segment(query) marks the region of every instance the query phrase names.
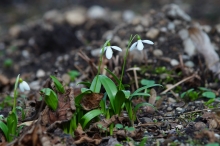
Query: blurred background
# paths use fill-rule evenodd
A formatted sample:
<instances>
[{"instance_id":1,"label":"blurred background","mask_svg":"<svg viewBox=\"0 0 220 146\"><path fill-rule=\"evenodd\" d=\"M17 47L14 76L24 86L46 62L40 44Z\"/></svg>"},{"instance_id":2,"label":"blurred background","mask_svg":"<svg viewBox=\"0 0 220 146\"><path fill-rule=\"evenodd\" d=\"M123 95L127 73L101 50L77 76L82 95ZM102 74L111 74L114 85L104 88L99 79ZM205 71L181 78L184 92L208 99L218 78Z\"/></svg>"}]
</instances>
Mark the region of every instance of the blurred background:
<instances>
[{"instance_id":1,"label":"blurred background","mask_svg":"<svg viewBox=\"0 0 220 146\"><path fill-rule=\"evenodd\" d=\"M3 31L7 30L7 27L19 23L24 23L28 19L36 19L41 17L46 12L52 9L56 9L61 10L73 6L79 6L90 7L94 5L99 5L105 8L108 8L112 10L126 10L130 9L137 13L144 13L149 10L153 9L157 10L162 8L166 4L173 3L177 4L187 13L191 16L193 20L197 21L203 24L213 25L219 23L220 19L220 10L219 8L220 4L220 0L213 0L209 1L205 0L162 0L164 1L158 0L135 0L137 1L131 0L104 0L106 1L100 0L0 0L0 19L1 21L0 30Z\"/></svg>"}]
</instances>

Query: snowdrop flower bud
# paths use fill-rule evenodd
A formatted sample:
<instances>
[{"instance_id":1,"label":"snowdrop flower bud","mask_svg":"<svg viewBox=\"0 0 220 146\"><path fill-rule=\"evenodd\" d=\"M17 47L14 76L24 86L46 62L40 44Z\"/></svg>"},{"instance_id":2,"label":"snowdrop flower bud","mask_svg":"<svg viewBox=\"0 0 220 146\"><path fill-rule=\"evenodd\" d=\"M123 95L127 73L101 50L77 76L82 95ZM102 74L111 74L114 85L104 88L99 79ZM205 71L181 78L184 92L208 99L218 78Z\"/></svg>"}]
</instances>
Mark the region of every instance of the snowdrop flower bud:
<instances>
[{"instance_id":1,"label":"snowdrop flower bud","mask_svg":"<svg viewBox=\"0 0 220 146\"><path fill-rule=\"evenodd\" d=\"M130 52L131 51L135 49L137 49L141 51L141 49L142 51L144 47L143 43L150 44L151 45L155 44L151 41L149 40L141 40L140 36L137 36L138 40L138 41L132 44L130 48Z\"/></svg>"},{"instance_id":2,"label":"snowdrop flower bud","mask_svg":"<svg viewBox=\"0 0 220 146\"><path fill-rule=\"evenodd\" d=\"M107 44L109 45L104 48L104 51L106 51L106 57L107 59L111 59L112 57L113 52L112 49L119 51L123 51L122 50L120 47L116 46L110 46L110 43ZM101 48L100 53L102 53L102 49Z\"/></svg>"},{"instance_id":3,"label":"snowdrop flower bud","mask_svg":"<svg viewBox=\"0 0 220 146\"><path fill-rule=\"evenodd\" d=\"M19 88L21 92L28 91L30 90L30 88L27 82L22 80L21 78L19 79L20 85L19 83Z\"/></svg>"}]
</instances>

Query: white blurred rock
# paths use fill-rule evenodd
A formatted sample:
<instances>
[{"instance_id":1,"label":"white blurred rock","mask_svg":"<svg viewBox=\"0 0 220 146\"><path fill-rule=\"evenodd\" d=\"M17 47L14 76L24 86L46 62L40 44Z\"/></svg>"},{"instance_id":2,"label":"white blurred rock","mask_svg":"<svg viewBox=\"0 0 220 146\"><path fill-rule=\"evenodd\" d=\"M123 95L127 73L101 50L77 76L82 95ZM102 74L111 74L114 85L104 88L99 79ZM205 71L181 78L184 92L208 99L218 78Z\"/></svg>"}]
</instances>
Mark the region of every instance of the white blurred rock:
<instances>
[{"instance_id":1,"label":"white blurred rock","mask_svg":"<svg viewBox=\"0 0 220 146\"><path fill-rule=\"evenodd\" d=\"M143 26L139 25L138 25L133 29L138 33L140 33L144 31L144 30Z\"/></svg>"},{"instance_id":2,"label":"white blurred rock","mask_svg":"<svg viewBox=\"0 0 220 146\"><path fill-rule=\"evenodd\" d=\"M195 66L193 62L192 61L188 61L184 63L185 65L186 66L192 68Z\"/></svg>"},{"instance_id":3,"label":"white blurred rock","mask_svg":"<svg viewBox=\"0 0 220 146\"><path fill-rule=\"evenodd\" d=\"M195 55L196 53L196 49L191 39L189 38L188 38L183 41L184 51L185 52L191 57Z\"/></svg>"},{"instance_id":4,"label":"white blurred rock","mask_svg":"<svg viewBox=\"0 0 220 146\"><path fill-rule=\"evenodd\" d=\"M146 38L147 37L150 39L154 39L158 37L160 31L159 30L155 28L151 28L146 34Z\"/></svg>"},{"instance_id":5,"label":"white blurred rock","mask_svg":"<svg viewBox=\"0 0 220 146\"><path fill-rule=\"evenodd\" d=\"M163 56L163 52L159 49L154 49L153 52L154 56L158 57Z\"/></svg>"},{"instance_id":6,"label":"white blurred rock","mask_svg":"<svg viewBox=\"0 0 220 146\"><path fill-rule=\"evenodd\" d=\"M36 74L36 77L39 78L44 77L46 74L44 70L40 69L39 69Z\"/></svg>"},{"instance_id":7,"label":"white blurred rock","mask_svg":"<svg viewBox=\"0 0 220 146\"><path fill-rule=\"evenodd\" d=\"M97 48L99 49L94 49L91 51L91 55L94 57L99 57L100 56L100 52L101 48Z\"/></svg>"},{"instance_id":8,"label":"white blurred rock","mask_svg":"<svg viewBox=\"0 0 220 146\"><path fill-rule=\"evenodd\" d=\"M107 12L106 11L103 7L97 5L93 5L95 6L90 7L87 12L87 16L92 19L103 19L107 16Z\"/></svg>"},{"instance_id":9,"label":"white blurred rock","mask_svg":"<svg viewBox=\"0 0 220 146\"><path fill-rule=\"evenodd\" d=\"M74 26L75 25L79 25L83 24L86 20L86 16L85 13L86 13L85 9L81 8L77 8L66 12L65 15L65 19L69 24Z\"/></svg>"},{"instance_id":10,"label":"white blurred rock","mask_svg":"<svg viewBox=\"0 0 220 146\"><path fill-rule=\"evenodd\" d=\"M20 34L22 30L22 26L18 25L14 25L16 26L12 26L9 30L9 34L13 37L16 37Z\"/></svg>"},{"instance_id":11,"label":"white blurred rock","mask_svg":"<svg viewBox=\"0 0 220 146\"><path fill-rule=\"evenodd\" d=\"M57 10L51 10L47 12L46 12L43 17L44 21L48 23L56 23L60 24L64 22L64 17L62 13L61 13Z\"/></svg>"},{"instance_id":12,"label":"white blurred rock","mask_svg":"<svg viewBox=\"0 0 220 146\"><path fill-rule=\"evenodd\" d=\"M189 36L188 30L184 29L183 29L179 31L178 34L182 40L184 40L188 38Z\"/></svg>"},{"instance_id":13,"label":"white blurred rock","mask_svg":"<svg viewBox=\"0 0 220 146\"><path fill-rule=\"evenodd\" d=\"M215 27L218 33L220 34L220 24L217 24Z\"/></svg>"},{"instance_id":14,"label":"white blurred rock","mask_svg":"<svg viewBox=\"0 0 220 146\"><path fill-rule=\"evenodd\" d=\"M174 66L179 65L179 61L175 60L177 59L172 59L170 62L171 65Z\"/></svg>"},{"instance_id":15,"label":"white blurred rock","mask_svg":"<svg viewBox=\"0 0 220 146\"><path fill-rule=\"evenodd\" d=\"M167 26L168 29L171 30L175 30L175 24L171 22L169 22Z\"/></svg>"},{"instance_id":16,"label":"white blurred rock","mask_svg":"<svg viewBox=\"0 0 220 146\"><path fill-rule=\"evenodd\" d=\"M132 21L135 16L134 12L130 10L125 10L122 15L123 20L128 23Z\"/></svg>"},{"instance_id":17,"label":"white blurred rock","mask_svg":"<svg viewBox=\"0 0 220 146\"><path fill-rule=\"evenodd\" d=\"M40 87L40 83L37 79L37 81L32 81L34 82L29 83L30 88L33 90L40 90L41 86Z\"/></svg>"},{"instance_id":18,"label":"white blurred rock","mask_svg":"<svg viewBox=\"0 0 220 146\"><path fill-rule=\"evenodd\" d=\"M22 50L22 56L25 58L29 58L29 52L26 50Z\"/></svg>"}]
</instances>

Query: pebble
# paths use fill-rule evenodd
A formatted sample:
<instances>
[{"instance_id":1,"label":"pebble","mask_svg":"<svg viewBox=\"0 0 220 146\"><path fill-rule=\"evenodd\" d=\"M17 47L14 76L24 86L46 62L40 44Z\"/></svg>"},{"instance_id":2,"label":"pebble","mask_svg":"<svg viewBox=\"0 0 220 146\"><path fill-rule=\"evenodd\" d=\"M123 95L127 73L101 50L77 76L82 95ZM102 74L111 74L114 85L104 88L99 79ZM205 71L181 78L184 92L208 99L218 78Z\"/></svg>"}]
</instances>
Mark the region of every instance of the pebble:
<instances>
[{"instance_id":1,"label":"pebble","mask_svg":"<svg viewBox=\"0 0 220 146\"><path fill-rule=\"evenodd\" d=\"M47 12L46 12L43 17L44 21L46 21L48 23L55 23L62 24L64 22L64 18L62 14L57 10L51 10Z\"/></svg>"},{"instance_id":2,"label":"pebble","mask_svg":"<svg viewBox=\"0 0 220 146\"><path fill-rule=\"evenodd\" d=\"M147 117L144 117L140 119L142 123L150 123L154 121L152 119Z\"/></svg>"},{"instance_id":3,"label":"pebble","mask_svg":"<svg viewBox=\"0 0 220 146\"><path fill-rule=\"evenodd\" d=\"M146 38L147 37L150 39L154 39L158 37L160 31L159 30L155 28L151 28L146 34Z\"/></svg>"},{"instance_id":4,"label":"pebble","mask_svg":"<svg viewBox=\"0 0 220 146\"><path fill-rule=\"evenodd\" d=\"M177 59L172 59L170 62L171 65L174 66L179 65L179 61L175 60Z\"/></svg>"},{"instance_id":5,"label":"pebble","mask_svg":"<svg viewBox=\"0 0 220 146\"><path fill-rule=\"evenodd\" d=\"M153 49L153 55L157 57L163 56L163 52L159 49L155 49L154 51Z\"/></svg>"},{"instance_id":6,"label":"pebble","mask_svg":"<svg viewBox=\"0 0 220 146\"><path fill-rule=\"evenodd\" d=\"M188 61L184 63L185 65L186 66L192 68L195 66L193 62L192 61Z\"/></svg>"},{"instance_id":7,"label":"pebble","mask_svg":"<svg viewBox=\"0 0 220 146\"><path fill-rule=\"evenodd\" d=\"M129 10L125 10L122 15L122 17L125 22L130 23L133 19L135 17L135 13L133 11Z\"/></svg>"},{"instance_id":8,"label":"pebble","mask_svg":"<svg viewBox=\"0 0 220 146\"><path fill-rule=\"evenodd\" d=\"M79 25L83 24L86 20L85 11L82 11L84 10L79 8L77 9L71 10L66 12L65 15L65 20L71 25L76 26L74 25Z\"/></svg>"},{"instance_id":9,"label":"pebble","mask_svg":"<svg viewBox=\"0 0 220 146\"><path fill-rule=\"evenodd\" d=\"M145 31L144 30L143 26L139 25L135 27L134 30L138 33Z\"/></svg>"},{"instance_id":10,"label":"pebble","mask_svg":"<svg viewBox=\"0 0 220 146\"><path fill-rule=\"evenodd\" d=\"M211 26L207 25L200 26L202 27L202 31L203 29L206 33L210 33L212 29Z\"/></svg>"},{"instance_id":11,"label":"pebble","mask_svg":"<svg viewBox=\"0 0 220 146\"><path fill-rule=\"evenodd\" d=\"M46 74L44 70L40 69L39 69L36 74L36 77L39 78L44 77Z\"/></svg>"},{"instance_id":12,"label":"pebble","mask_svg":"<svg viewBox=\"0 0 220 146\"><path fill-rule=\"evenodd\" d=\"M37 79L37 81L32 81L29 85L32 90L40 90L41 86L40 87L40 83Z\"/></svg>"},{"instance_id":13,"label":"pebble","mask_svg":"<svg viewBox=\"0 0 220 146\"><path fill-rule=\"evenodd\" d=\"M160 79L166 79L169 75L167 73L164 73L160 74Z\"/></svg>"},{"instance_id":14,"label":"pebble","mask_svg":"<svg viewBox=\"0 0 220 146\"><path fill-rule=\"evenodd\" d=\"M106 10L102 7L97 5L93 5L95 6L90 7L87 12L88 17L92 19L104 19L105 18L107 14Z\"/></svg>"},{"instance_id":15,"label":"pebble","mask_svg":"<svg viewBox=\"0 0 220 146\"><path fill-rule=\"evenodd\" d=\"M183 129L183 125L177 125L176 128L180 130Z\"/></svg>"},{"instance_id":16,"label":"pebble","mask_svg":"<svg viewBox=\"0 0 220 146\"><path fill-rule=\"evenodd\" d=\"M188 38L189 36L188 30L184 29L183 29L179 31L178 34L182 40L184 40Z\"/></svg>"},{"instance_id":17,"label":"pebble","mask_svg":"<svg viewBox=\"0 0 220 146\"><path fill-rule=\"evenodd\" d=\"M14 25L16 26L12 26L9 30L9 33L11 36L16 38L21 32L22 30L22 26L18 25Z\"/></svg>"},{"instance_id":18,"label":"pebble","mask_svg":"<svg viewBox=\"0 0 220 146\"><path fill-rule=\"evenodd\" d=\"M170 105L167 109L168 112L169 110L169 112L173 110L173 109Z\"/></svg>"},{"instance_id":19,"label":"pebble","mask_svg":"<svg viewBox=\"0 0 220 146\"><path fill-rule=\"evenodd\" d=\"M179 112L183 112L185 110L182 108L178 107L175 109Z\"/></svg>"},{"instance_id":20,"label":"pebble","mask_svg":"<svg viewBox=\"0 0 220 146\"><path fill-rule=\"evenodd\" d=\"M195 55L196 54L196 50L195 46L190 38L188 38L183 41L184 51L185 52L191 57Z\"/></svg>"},{"instance_id":21,"label":"pebble","mask_svg":"<svg viewBox=\"0 0 220 146\"><path fill-rule=\"evenodd\" d=\"M4 50L5 48L5 44L2 42L0 42L0 50Z\"/></svg>"},{"instance_id":22,"label":"pebble","mask_svg":"<svg viewBox=\"0 0 220 146\"><path fill-rule=\"evenodd\" d=\"M100 56L100 52L101 48L97 48L99 49L95 49L91 50L91 55L94 57L99 57Z\"/></svg>"},{"instance_id":23,"label":"pebble","mask_svg":"<svg viewBox=\"0 0 220 146\"><path fill-rule=\"evenodd\" d=\"M62 77L61 77L64 83L65 84L69 84L71 80L70 76L67 74L63 74Z\"/></svg>"},{"instance_id":24,"label":"pebble","mask_svg":"<svg viewBox=\"0 0 220 146\"><path fill-rule=\"evenodd\" d=\"M26 50L22 50L22 52L21 53L24 58L29 58L29 52Z\"/></svg>"},{"instance_id":25,"label":"pebble","mask_svg":"<svg viewBox=\"0 0 220 146\"><path fill-rule=\"evenodd\" d=\"M174 30L175 28L175 24L171 22L169 22L167 26L168 30Z\"/></svg>"},{"instance_id":26,"label":"pebble","mask_svg":"<svg viewBox=\"0 0 220 146\"><path fill-rule=\"evenodd\" d=\"M176 103L176 100L170 97L168 99L169 104L170 103Z\"/></svg>"},{"instance_id":27,"label":"pebble","mask_svg":"<svg viewBox=\"0 0 220 146\"><path fill-rule=\"evenodd\" d=\"M162 27L161 26L160 31L165 33L166 31L167 33L167 28L166 27Z\"/></svg>"}]
</instances>

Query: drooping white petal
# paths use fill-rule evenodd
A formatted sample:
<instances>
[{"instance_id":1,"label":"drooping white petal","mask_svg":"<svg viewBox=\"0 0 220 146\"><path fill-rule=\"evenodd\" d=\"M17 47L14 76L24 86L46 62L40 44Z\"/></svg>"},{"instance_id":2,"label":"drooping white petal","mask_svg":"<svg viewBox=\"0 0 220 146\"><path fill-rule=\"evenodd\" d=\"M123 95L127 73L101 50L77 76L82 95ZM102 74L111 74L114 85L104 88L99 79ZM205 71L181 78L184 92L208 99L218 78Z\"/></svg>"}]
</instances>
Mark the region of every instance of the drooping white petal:
<instances>
[{"instance_id":1,"label":"drooping white petal","mask_svg":"<svg viewBox=\"0 0 220 146\"><path fill-rule=\"evenodd\" d=\"M30 88L27 82L23 81L22 83L24 90L29 91L30 89Z\"/></svg>"},{"instance_id":2,"label":"drooping white petal","mask_svg":"<svg viewBox=\"0 0 220 146\"><path fill-rule=\"evenodd\" d=\"M110 46L108 47L107 48L106 53L106 57L107 59L111 59L112 57L113 52Z\"/></svg>"},{"instance_id":3,"label":"drooping white petal","mask_svg":"<svg viewBox=\"0 0 220 146\"><path fill-rule=\"evenodd\" d=\"M24 92L24 88L22 83L24 82L21 83L19 84L19 88L21 92Z\"/></svg>"},{"instance_id":4,"label":"drooping white petal","mask_svg":"<svg viewBox=\"0 0 220 146\"><path fill-rule=\"evenodd\" d=\"M148 40L142 40L143 43L146 43L152 45L154 44L152 41Z\"/></svg>"},{"instance_id":5,"label":"drooping white petal","mask_svg":"<svg viewBox=\"0 0 220 146\"><path fill-rule=\"evenodd\" d=\"M137 46L137 42L136 42L132 44L130 48L130 51L134 50Z\"/></svg>"},{"instance_id":6,"label":"drooping white petal","mask_svg":"<svg viewBox=\"0 0 220 146\"><path fill-rule=\"evenodd\" d=\"M137 43L137 49L139 50L143 50L144 46L141 40L138 40Z\"/></svg>"},{"instance_id":7,"label":"drooping white petal","mask_svg":"<svg viewBox=\"0 0 220 146\"><path fill-rule=\"evenodd\" d=\"M116 46L112 46L110 47L118 51L122 51L122 49L120 47Z\"/></svg>"},{"instance_id":8,"label":"drooping white petal","mask_svg":"<svg viewBox=\"0 0 220 146\"><path fill-rule=\"evenodd\" d=\"M103 52L106 52L104 51L108 48L106 47L105 47ZM101 47L100 54L102 53L102 49Z\"/></svg>"}]
</instances>

